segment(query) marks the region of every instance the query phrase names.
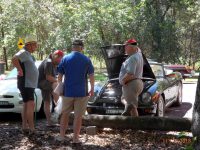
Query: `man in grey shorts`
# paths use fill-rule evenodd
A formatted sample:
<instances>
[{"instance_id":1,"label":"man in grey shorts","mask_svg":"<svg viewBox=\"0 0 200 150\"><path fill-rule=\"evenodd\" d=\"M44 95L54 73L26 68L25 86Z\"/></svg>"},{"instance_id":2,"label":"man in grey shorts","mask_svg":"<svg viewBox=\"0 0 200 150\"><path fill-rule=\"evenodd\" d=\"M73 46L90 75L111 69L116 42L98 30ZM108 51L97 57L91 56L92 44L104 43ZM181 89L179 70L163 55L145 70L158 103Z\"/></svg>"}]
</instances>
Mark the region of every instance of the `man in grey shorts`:
<instances>
[{"instance_id":1,"label":"man in grey shorts","mask_svg":"<svg viewBox=\"0 0 200 150\"><path fill-rule=\"evenodd\" d=\"M60 62L64 54L61 50L57 50L51 54L50 55L50 56L41 63L38 69L39 71L38 87L41 89L43 99L44 103L44 110L47 121L47 126L52 126L51 118L50 105L51 99L53 95L53 97L55 102L57 102L59 96L54 93L53 90L57 86L56 71L57 66Z\"/></svg>"},{"instance_id":2,"label":"man in grey shorts","mask_svg":"<svg viewBox=\"0 0 200 150\"><path fill-rule=\"evenodd\" d=\"M126 116L130 116L129 115L137 117L138 115L137 106L138 108L138 97L141 92L142 92L143 88L143 81L141 80L143 72L143 57L141 51L137 45L137 41L134 39L129 39L129 40L125 42L125 51L129 56L122 65L121 68L119 77L119 81L122 86L122 97L121 99L123 104L125 105L125 109L122 115Z\"/></svg>"}]
</instances>

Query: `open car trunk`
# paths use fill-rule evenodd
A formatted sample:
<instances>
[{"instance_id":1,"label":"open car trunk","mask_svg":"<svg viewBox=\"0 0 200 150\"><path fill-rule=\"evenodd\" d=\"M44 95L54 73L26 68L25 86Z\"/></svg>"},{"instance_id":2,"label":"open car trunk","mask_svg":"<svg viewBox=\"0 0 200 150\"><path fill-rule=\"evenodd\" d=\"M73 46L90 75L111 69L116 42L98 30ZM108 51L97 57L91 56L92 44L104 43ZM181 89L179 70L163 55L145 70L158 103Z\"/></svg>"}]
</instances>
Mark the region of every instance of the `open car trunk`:
<instances>
[{"instance_id":1,"label":"open car trunk","mask_svg":"<svg viewBox=\"0 0 200 150\"><path fill-rule=\"evenodd\" d=\"M102 88L96 97L94 101L90 102L89 100L89 103L90 107L98 107L103 109L97 109L99 110L92 109L91 113L97 113L98 110L98 114L112 114L112 113L116 114L120 114L122 113L124 109L124 105L121 103L122 87L119 82L118 78L120 71L122 63L125 61L128 56L125 53L124 45L117 44L117 45L108 46L102 47L102 52L106 63L109 80L106 83ZM144 63L143 70L143 76L142 81L143 79L144 85L143 92L147 91L156 81L155 75L154 75L150 66L145 56L143 54ZM144 105L142 103L142 93L139 97L138 105L140 106ZM114 108L114 110L111 109ZM117 112L112 112L115 111Z\"/></svg>"},{"instance_id":2,"label":"open car trunk","mask_svg":"<svg viewBox=\"0 0 200 150\"><path fill-rule=\"evenodd\" d=\"M114 44L116 45L106 46L102 47L102 51L104 59L106 63L107 70L109 79L118 78L119 76L120 71L122 64L126 59L128 56L129 55L125 54L125 46L121 44ZM143 71L143 78L147 78L156 79L154 74L146 58L142 52L144 62Z\"/></svg>"}]
</instances>

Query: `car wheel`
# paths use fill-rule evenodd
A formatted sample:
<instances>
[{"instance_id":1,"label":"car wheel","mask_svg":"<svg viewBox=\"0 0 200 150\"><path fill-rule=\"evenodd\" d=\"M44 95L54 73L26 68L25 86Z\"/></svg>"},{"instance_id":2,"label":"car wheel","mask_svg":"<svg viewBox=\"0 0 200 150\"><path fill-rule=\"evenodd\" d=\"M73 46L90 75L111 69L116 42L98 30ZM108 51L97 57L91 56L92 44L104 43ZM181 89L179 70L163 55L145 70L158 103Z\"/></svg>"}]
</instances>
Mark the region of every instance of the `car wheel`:
<instances>
[{"instance_id":1,"label":"car wheel","mask_svg":"<svg viewBox=\"0 0 200 150\"><path fill-rule=\"evenodd\" d=\"M182 103L182 83L180 82L178 86L178 94L176 100L174 104L174 106L180 106Z\"/></svg>"},{"instance_id":2,"label":"car wheel","mask_svg":"<svg viewBox=\"0 0 200 150\"><path fill-rule=\"evenodd\" d=\"M165 111L165 104L162 96L161 95L157 104L157 109L156 116L160 117L164 117Z\"/></svg>"},{"instance_id":3,"label":"car wheel","mask_svg":"<svg viewBox=\"0 0 200 150\"><path fill-rule=\"evenodd\" d=\"M40 108L40 109L38 113L39 117L44 118L45 117L44 108L43 110L44 106L43 100Z\"/></svg>"}]
</instances>

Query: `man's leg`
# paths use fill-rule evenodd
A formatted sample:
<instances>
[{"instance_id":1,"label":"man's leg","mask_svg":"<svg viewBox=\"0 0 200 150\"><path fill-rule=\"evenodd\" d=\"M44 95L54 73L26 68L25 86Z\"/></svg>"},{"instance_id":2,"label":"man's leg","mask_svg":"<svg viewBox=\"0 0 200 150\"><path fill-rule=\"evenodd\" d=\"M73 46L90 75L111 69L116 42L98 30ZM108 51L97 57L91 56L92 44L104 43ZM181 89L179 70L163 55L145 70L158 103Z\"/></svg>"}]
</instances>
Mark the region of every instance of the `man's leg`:
<instances>
[{"instance_id":1,"label":"man's leg","mask_svg":"<svg viewBox=\"0 0 200 150\"><path fill-rule=\"evenodd\" d=\"M63 113L61 114L60 125L60 137L63 138L64 138L66 130L68 126L68 121L69 115L67 113Z\"/></svg>"},{"instance_id":2,"label":"man's leg","mask_svg":"<svg viewBox=\"0 0 200 150\"><path fill-rule=\"evenodd\" d=\"M73 102L74 104L73 98L67 97L62 96L62 111L60 121L60 138L63 139L64 139L65 133L68 126L69 115L71 111L72 113L73 107Z\"/></svg>"},{"instance_id":3,"label":"man's leg","mask_svg":"<svg viewBox=\"0 0 200 150\"><path fill-rule=\"evenodd\" d=\"M137 108L138 106L138 98L143 89L143 84L142 80L137 80L133 83L136 84L132 86L135 87L134 90L134 95L132 97L133 102L132 103L133 107L131 111L131 116L136 117L138 117L139 116Z\"/></svg>"},{"instance_id":4,"label":"man's leg","mask_svg":"<svg viewBox=\"0 0 200 150\"><path fill-rule=\"evenodd\" d=\"M27 113L27 103L25 102L23 102L23 108L21 113L22 121L22 129L28 129L27 115L26 111Z\"/></svg>"},{"instance_id":5,"label":"man's leg","mask_svg":"<svg viewBox=\"0 0 200 150\"><path fill-rule=\"evenodd\" d=\"M33 100L29 100L27 103L27 109L26 113L29 126L30 130L33 131L35 130L34 123L34 109L35 105Z\"/></svg>"},{"instance_id":6,"label":"man's leg","mask_svg":"<svg viewBox=\"0 0 200 150\"><path fill-rule=\"evenodd\" d=\"M133 106L131 112L131 116L136 117L138 117L139 116L138 111L136 106Z\"/></svg>"},{"instance_id":7,"label":"man's leg","mask_svg":"<svg viewBox=\"0 0 200 150\"><path fill-rule=\"evenodd\" d=\"M50 100L44 100L44 110L47 121L47 124L50 125L51 125L51 118L50 105Z\"/></svg>"},{"instance_id":8,"label":"man's leg","mask_svg":"<svg viewBox=\"0 0 200 150\"><path fill-rule=\"evenodd\" d=\"M44 111L47 121L47 125L51 125L52 124L51 119L51 112L50 108L51 98L51 94L50 96L51 91L43 90L42 91L42 96L44 104Z\"/></svg>"},{"instance_id":9,"label":"man's leg","mask_svg":"<svg viewBox=\"0 0 200 150\"><path fill-rule=\"evenodd\" d=\"M74 143L79 142L79 137L82 123L82 116L79 116L74 118L73 127L74 136L73 137L73 142L76 142Z\"/></svg>"},{"instance_id":10,"label":"man's leg","mask_svg":"<svg viewBox=\"0 0 200 150\"><path fill-rule=\"evenodd\" d=\"M121 100L121 101L124 105L124 110L121 115L124 116L129 116L132 114L130 112L132 108L130 104L128 104L124 96L125 95L122 95Z\"/></svg>"},{"instance_id":11,"label":"man's leg","mask_svg":"<svg viewBox=\"0 0 200 150\"><path fill-rule=\"evenodd\" d=\"M59 98L59 94L58 96L55 92L54 94L54 89L57 87L58 83L56 82L55 84L55 81L52 85L52 89L53 89L52 93L55 104L57 105L57 102Z\"/></svg>"},{"instance_id":12,"label":"man's leg","mask_svg":"<svg viewBox=\"0 0 200 150\"><path fill-rule=\"evenodd\" d=\"M87 106L88 98L89 97L84 97L82 98L75 98L74 103L74 112L75 116L74 114L73 130L74 133L73 140L74 143L78 143L79 141L79 137L82 124L82 116L85 114Z\"/></svg>"}]
</instances>

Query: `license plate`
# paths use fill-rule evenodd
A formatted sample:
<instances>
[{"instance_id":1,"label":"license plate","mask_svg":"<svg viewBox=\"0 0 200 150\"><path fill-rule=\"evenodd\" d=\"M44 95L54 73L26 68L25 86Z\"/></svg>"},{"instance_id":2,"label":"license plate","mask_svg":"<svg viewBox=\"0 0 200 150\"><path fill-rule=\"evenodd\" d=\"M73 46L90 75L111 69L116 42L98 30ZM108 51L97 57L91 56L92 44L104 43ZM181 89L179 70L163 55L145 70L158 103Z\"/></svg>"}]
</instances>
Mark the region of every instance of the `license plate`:
<instances>
[{"instance_id":1,"label":"license plate","mask_svg":"<svg viewBox=\"0 0 200 150\"><path fill-rule=\"evenodd\" d=\"M7 105L10 104L6 101L0 101L0 105Z\"/></svg>"},{"instance_id":2,"label":"license plate","mask_svg":"<svg viewBox=\"0 0 200 150\"><path fill-rule=\"evenodd\" d=\"M124 111L123 110L117 109L108 109L107 111L106 109L106 114L120 114Z\"/></svg>"}]
</instances>

